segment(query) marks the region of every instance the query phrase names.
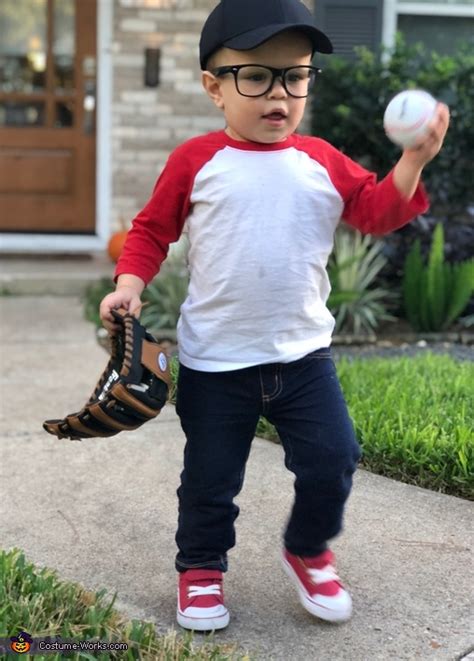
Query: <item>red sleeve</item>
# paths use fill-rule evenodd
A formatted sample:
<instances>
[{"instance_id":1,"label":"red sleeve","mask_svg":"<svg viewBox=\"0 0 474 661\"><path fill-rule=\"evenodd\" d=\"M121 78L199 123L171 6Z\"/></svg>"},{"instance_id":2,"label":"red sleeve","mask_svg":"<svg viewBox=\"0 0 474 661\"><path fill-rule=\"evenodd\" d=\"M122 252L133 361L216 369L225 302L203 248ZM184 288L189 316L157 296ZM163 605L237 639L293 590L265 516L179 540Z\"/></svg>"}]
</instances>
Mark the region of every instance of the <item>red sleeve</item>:
<instances>
[{"instance_id":1,"label":"red sleeve","mask_svg":"<svg viewBox=\"0 0 474 661\"><path fill-rule=\"evenodd\" d=\"M403 226L412 220L418 215L427 211L429 207L429 201L424 186L420 183L411 200L404 199L395 186L393 180L393 170L379 183L375 174L367 170L323 140L313 138L309 138L311 147L309 155L326 168L333 184L343 199L344 205L342 216L343 220L363 233L378 235L389 233Z\"/></svg>"},{"instance_id":2,"label":"red sleeve","mask_svg":"<svg viewBox=\"0 0 474 661\"><path fill-rule=\"evenodd\" d=\"M116 267L114 275L115 281L120 274L132 274L138 276L147 284L155 277L167 255L170 244L178 240L191 208L190 200L196 175L203 166L223 146L218 132L193 139L178 147L171 155L155 186L150 200L134 219L123 250Z\"/></svg>"},{"instance_id":3,"label":"red sleeve","mask_svg":"<svg viewBox=\"0 0 474 661\"><path fill-rule=\"evenodd\" d=\"M375 173L366 179L362 185L355 185L344 200L345 204L344 211L342 215L343 220L365 234L381 235L389 233L407 224L418 215L427 211L429 207L429 201L422 182L419 184L413 196L410 200L405 199L396 188L393 181L393 169L383 180L377 182Z\"/></svg>"}]
</instances>

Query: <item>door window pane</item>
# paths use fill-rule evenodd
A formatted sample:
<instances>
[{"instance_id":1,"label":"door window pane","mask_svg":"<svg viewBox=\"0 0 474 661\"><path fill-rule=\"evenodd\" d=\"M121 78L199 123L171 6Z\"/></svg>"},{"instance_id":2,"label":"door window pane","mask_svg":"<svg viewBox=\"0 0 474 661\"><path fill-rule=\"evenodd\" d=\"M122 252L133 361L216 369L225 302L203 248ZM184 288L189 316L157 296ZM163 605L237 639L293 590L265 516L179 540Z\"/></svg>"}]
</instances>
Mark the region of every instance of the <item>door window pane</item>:
<instances>
[{"instance_id":1,"label":"door window pane","mask_svg":"<svg viewBox=\"0 0 474 661\"><path fill-rule=\"evenodd\" d=\"M66 92L74 90L74 65L75 43L75 0L56 0L54 4L53 50L55 83L56 91Z\"/></svg>"},{"instance_id":2,"label":"door window pane","mask_svg":"<svg viewBox=\"0 0 474 661\"><path fill-rule=\"evenodd\" d=\"M0 103L0 126L21 127L27 127L40 126L44 125L45 110L43 102L14 102L6 101Z\"/></svg>"},{"instance_id":3,"label":"door window pane","mask_svg":"<svg viewBox=\"0 0 474 661\"><path fill-rule=\"evenodd\" d=\"M408 44L413 44L419 42L423 43L429 51L436 51L441 54L446 55L455 54L461 43L465 42L473 44L474 26L474 19L457 17L411 15L399 14L398 19L398 29L404 36Z\"/></svg>"},{"instance_id":4,"label":"door window pane","mask_svg":"<svg viewBox=\"0 0 474 661\"><path fill-rule=\"evenodd\" d=\"M45 86L47 26L47 0L1 0L0 5L0 92L32 92L42 90Z\"/></svg>"},{"instance_id":5,"label":"door window pane","mask_svg":"<svg viewBox=\"0 0 474 661\"><path fill-rule=\"evenodd\" d=\"M74 105L73 101L61 101L56 104L55 128L72 127L74 124Z\"/></svg>"}]
</instances>

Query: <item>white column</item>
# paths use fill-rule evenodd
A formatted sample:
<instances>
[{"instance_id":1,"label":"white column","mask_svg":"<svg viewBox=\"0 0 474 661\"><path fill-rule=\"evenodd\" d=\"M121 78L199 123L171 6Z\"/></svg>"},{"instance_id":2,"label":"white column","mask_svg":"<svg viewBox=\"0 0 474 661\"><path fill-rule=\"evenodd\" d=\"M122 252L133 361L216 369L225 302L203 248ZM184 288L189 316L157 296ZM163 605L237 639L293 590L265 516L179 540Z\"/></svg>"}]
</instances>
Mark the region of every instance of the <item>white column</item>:
<instances>
[{"instance_id":1,"label":"white column","mask_svg":"<svg viewBox=\"0 0 474 661\"><path fill-rule=\"evenodd\" d=\"M397 28L397 0L385 0L383 10L382 33L382 42L385 47L392 48L395 44L395 36Z\"/></svg>"}]
</instances>

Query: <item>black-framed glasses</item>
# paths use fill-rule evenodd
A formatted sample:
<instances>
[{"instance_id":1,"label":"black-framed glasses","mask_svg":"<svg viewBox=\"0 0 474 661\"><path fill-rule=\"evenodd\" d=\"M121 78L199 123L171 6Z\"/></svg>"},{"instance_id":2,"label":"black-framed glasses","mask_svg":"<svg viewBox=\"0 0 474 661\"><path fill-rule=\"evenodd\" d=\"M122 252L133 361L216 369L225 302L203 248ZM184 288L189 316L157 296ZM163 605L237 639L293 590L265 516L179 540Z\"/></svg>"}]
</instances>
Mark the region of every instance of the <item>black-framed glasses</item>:
<instances>
[{"instance_id":1,"label":"black-framed glasses","mask_svg":"<svg viewBox=\"0 0 474 661\"><path fill-rule=\"evenodd\" d=\"M262 65L246 64L244 65L224 66L213 69L211 73L217 77L232 73L234 77L237 91L243 96L250 97L257 97L265 95L272 89L276 79L280 78L285 91L291 96L297 98L304 98L308 96L321 69L311 66L294 66L281 69Z\"/></svg>"}]
</instances>

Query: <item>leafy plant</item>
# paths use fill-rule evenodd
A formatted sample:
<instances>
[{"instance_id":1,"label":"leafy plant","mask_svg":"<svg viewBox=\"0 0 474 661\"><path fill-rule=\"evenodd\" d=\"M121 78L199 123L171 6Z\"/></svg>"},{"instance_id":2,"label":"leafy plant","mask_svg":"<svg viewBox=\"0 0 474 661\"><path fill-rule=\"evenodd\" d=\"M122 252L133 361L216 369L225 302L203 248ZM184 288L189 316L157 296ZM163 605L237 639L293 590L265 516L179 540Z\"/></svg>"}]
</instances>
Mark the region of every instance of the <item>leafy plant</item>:
<instances>
[{"instance_id":1,"label":"leafy plant","mask_svg":"<svg viewBox=\"0 0 474 661\"><path fill-rule=\"evenodd\" d=\"M168 266L165 264L160 273L148 286L143 293L142 299L145 304L142 310L140 321L152 332L161 329L175 329L180 315L180 308L186 296L188 284L188 275L184 268L180 268L175 266Z\"/></svg>"},{"instance_id":2,"label":"leafy plant","mask_svg":"<svg viewBox=\"0 0 474 661\"><path fill-rule=\"evenodd\" d=\"M403 280L403 297L406 315L409 322L416 331L437 331L448 328L453 322L457 320L468 304L474 289L474 259L454 264L444 262L444 233L442 224L438 224L435 229L427 266L424 265L421 252L420 241L416 240L406 258Z\"/></svg>"},{"instance_id":3,"label":"leafy plant","mask_svg":"<svg viewBox=\"0 0 474 661\"><path fill-rule=\"evenodd\" d=\"M391 320L394 318L387 312L386 301L392 301L396 298L395 294L380 286L373 286L376 279L386 262L382 254L382 242L373 240L369 235L362 237L361 233L340 228L336 233L333 253L329 259L328 270L332 290L328 300L328 307L336 318L336 331L347 330L357 334L361 331L370 332L374 330L382 320Z\"/></svg>"}]
</instances>

